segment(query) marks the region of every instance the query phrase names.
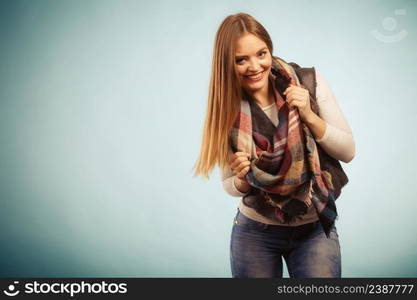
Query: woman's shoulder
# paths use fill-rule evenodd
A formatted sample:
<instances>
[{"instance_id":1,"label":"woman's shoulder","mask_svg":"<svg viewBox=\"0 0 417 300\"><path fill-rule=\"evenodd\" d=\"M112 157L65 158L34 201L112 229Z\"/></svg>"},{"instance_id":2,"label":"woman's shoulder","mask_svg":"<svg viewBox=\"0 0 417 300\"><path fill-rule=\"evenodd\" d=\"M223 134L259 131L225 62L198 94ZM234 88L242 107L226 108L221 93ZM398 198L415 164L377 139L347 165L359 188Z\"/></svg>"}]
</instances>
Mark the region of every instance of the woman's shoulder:
<instances>
[{"instance_id":1,"label":"woman's shoulder","mask_svg":"<svg viewBox=\"0 0 417 300\"><path fill-rule=\"evenodd\" d=\"M322 72L317 71L317 69L313 69L315 70L316 84L316 94L322 90L322 89L327 87L328 85L325 79L321 73Z\"/></svg>"},{"instance_id":2,"label":"woman's shoulder","mask_svg":"<svg viewBox=\"0 0 417 300\"><path fill-rule=\"evenodd\" d=\"M315 68L314 67L315 73L315 74L317 85L325 83L327 83L324 77L321 72L320 70L320 72Z\"/></svg>"},{"instance_id":3,"label":"woman's shoulder","mask_svg":"<svg viewBox=\"0 0 417 300\"><path fill-rule=\"evenodd\" d=\"M334 95L332 90L329 84L321 72L317 71L317 69L315 69L316 81L316 95L317 101L318 103L322 102L326 100L332 100L334 99Z\"/></svg>"}]
</instances>

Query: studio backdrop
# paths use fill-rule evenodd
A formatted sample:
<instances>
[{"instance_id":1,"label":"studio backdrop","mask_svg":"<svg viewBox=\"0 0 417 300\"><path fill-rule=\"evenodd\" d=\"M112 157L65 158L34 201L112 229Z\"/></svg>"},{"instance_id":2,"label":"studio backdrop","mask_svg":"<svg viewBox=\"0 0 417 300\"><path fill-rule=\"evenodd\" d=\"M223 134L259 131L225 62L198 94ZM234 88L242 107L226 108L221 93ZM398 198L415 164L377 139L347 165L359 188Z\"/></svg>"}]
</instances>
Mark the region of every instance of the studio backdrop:
<instances>
[{"instance_id":1,"label":"studio backdrop","mask_svg":"<svg viewBox=\"0 0 417 300\"><path fill-rule=\"evenodd\" d=\"M356 146L355 158L343 167L350 179L336 202L339 215L337 222L342 256L342 277L417 277L417 216L416 176L417 48L417 1L219 1L39 1L2 1L0 5L0 203L0 276L5 277L21 276L44 277L62 276L135 277L231 277L229 254L230 233L239 198L228 195L223 188L218 167L207 180L193 176L193 167L198 156L207 102L212 53L216 30L226 16L240 12L248 13L260 21L271 35L275 55L305 67L315 67L329 83L352 130Z\"/></svg>"}]
</instances>

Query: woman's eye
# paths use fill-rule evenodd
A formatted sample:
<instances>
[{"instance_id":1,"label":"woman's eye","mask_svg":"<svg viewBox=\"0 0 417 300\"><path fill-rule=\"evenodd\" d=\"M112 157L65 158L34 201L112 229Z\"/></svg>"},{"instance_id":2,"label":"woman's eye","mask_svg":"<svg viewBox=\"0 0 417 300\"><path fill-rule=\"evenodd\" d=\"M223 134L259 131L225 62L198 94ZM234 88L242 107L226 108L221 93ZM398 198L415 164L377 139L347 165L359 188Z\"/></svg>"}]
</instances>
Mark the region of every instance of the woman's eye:
<instances>
[{"instance_id":1,"label":"woman's eye","mask_svg":"<svg viewBox=\"0 0 417 300\"><path fill-rule=\"evenodd\" d=\"M243 58L239 59L237 59L236 62L238 64L242 64L240 63L244 62L245 59ZM263 51L258 55L262 57L266 55L267 51Z\"/></svg>"}]
</instances>

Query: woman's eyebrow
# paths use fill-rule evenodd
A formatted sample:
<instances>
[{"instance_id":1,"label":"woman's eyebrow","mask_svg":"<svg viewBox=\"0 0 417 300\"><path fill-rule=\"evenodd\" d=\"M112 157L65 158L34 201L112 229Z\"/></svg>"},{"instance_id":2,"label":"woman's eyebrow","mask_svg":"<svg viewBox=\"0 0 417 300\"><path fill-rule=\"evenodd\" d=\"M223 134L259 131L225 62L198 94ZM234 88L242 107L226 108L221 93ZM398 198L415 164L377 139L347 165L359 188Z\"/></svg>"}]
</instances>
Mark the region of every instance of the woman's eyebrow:
<instances>
[{"instance_id":1,"label":"woman's eyebrow","mask_svg":"<svg viewBox=\"0 0 417 300\"><path fill-rule=\"evenodd\" d=\"M241 58L246 57L246 55L236 55L235 58ZM266 49L267 49L267 47L263 47L263 48L257 51L257 53L258 53L263 50Z\"/></svg>"}]
</instances>

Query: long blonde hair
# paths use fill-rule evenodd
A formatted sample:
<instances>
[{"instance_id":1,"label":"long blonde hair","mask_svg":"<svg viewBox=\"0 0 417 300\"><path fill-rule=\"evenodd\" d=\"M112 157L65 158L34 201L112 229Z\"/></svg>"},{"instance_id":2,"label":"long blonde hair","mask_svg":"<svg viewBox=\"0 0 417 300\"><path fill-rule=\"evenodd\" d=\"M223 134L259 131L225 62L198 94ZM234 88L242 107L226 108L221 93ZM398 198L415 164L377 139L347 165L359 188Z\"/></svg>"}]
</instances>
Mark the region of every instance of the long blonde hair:
<instances>
[{"instance_id":1,"label":"long blonde hair","mask_svg":"<svg viewBox=\"0 0 417 300\"><path fill-rule=\"evenodd\" d=\"M263 26L250 15L243 13L239 13L229 16L224 19L217 31L213 50L211 78L210 79L208 101L204 127L202 137L202 142L199 157L194 167L195 171L194 176L202 175L209 180L209 174L217 164L222 168L226 167L228 163L229 145L229 132L240 110L240 104L242 93L242 85L236 69L235 56L236 41L245 34L250 33L256 36L265 42L271 54L273 53L273 47L271 39L268 33Z\"/></svg>"}]
</instances>

